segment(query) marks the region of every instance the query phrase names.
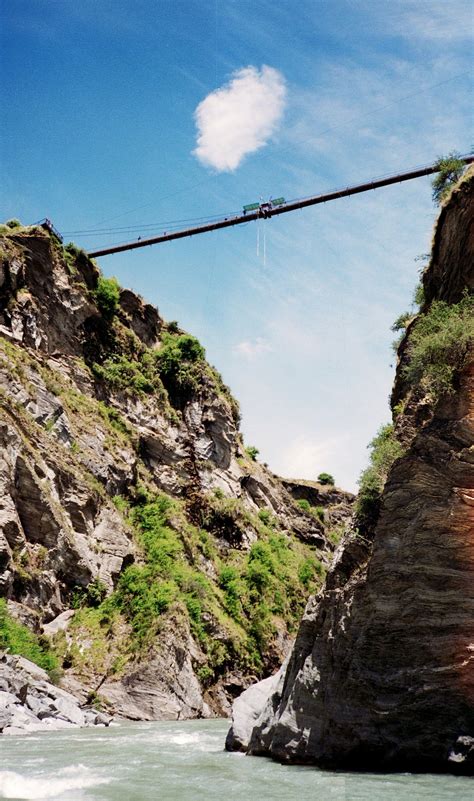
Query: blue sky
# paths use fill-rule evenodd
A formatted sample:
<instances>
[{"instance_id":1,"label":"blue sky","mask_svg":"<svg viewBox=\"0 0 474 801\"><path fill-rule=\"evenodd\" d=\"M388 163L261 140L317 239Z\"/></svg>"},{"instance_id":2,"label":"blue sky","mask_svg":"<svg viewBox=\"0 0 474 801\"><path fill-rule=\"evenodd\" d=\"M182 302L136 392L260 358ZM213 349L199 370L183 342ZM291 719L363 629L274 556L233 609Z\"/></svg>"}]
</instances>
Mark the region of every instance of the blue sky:
<instances>
[{"instance_id":1,"label":"blue sky","mask_svg":"<svg viewBox=\"0 0 474 801\"><path fill-rule=\"evenodd\" d=\"M28 224L48 215L62 232L86 249L139 236L138 226L149 225L148 233L165 231L173 221L238 211L243 204L271 196L300 197L430 162L450 151L469 152L472 145L472 5L470 0L393 0L390 4L371 0L258 0L134 0L95 1L17 0L3 6L2 47L3 100L1 218L18 217ZM101 268L157 305L163 314L198 336L242 405L244 437L279 474L312 478L324 469L334 474L339 484L353 489L367 459L366 443L389 417L388 399L394 372L390 325L410 305L420 265L414 258L428 251L435 214L427 178L262 222L101 259ZM101 233L100 229L127 228L134 230ZM99 229L92 236L72 232Z\"/></svg>"}]
</instances>

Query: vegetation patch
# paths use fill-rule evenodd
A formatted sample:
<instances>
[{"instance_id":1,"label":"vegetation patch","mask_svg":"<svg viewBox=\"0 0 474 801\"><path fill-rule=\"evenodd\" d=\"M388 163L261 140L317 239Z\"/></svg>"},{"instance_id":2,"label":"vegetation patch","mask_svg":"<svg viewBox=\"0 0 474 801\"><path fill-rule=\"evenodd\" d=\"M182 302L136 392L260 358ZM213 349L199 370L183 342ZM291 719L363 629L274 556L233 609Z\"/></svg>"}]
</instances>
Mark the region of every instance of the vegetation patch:
<instances>
[{"instance_id":1,"label":"vegetation patch","mask_svg":"<svg viewBox=\"0 0 474 801\"><path fill-rule=\"evenodd\" d=\"M318 475L317 480L320 484L329 486L333 486L335 485L335 481L332 475L326 472L323 472Z\"/></svg>"},{"instance_id":2,"label":"vegetation patch","mask_svg":"<svg viewBox=\"0 0 474 801\"><path fill-rule=\"evenodd\" d=\"M371 529L378 519L381 496L390 468L395 460L403 455L404 449L395 437L393 424L386 424L380 428L373 440L369 443L370 455L370 464L362 474L359 481L359 492L355 506L356 520L358 526L364 529Z\"/></svg>"},{"instance_id":3,"label":"vegetation patch","mask_svg":"<svg viewBox=\"0 0 474 801\"><path fill-rule=\"evenodd\" d=\"M20 655L28 659L47 671L52 679L56 680L59 676L59 664L56 656L50 648L46 640L37 636L27 627L12 618L8 611L6 600L0 597L0 650L7 650L11 653Z\"/></svg>"},{"instance_id":4,"label":"vegetation patch","mask_svg":"<svg viewBox=\"0 0 474 801\"><path fill-rule=\"evenodd\" d=\"M453 152L444 157L439 158L435 165L437 172L432 181L432 196L435 203L440 204L450 194L451 190L460 179L467 166L457 153Z\"/></svg>"},{"instance_id":5,"label":"vegetation patch","mask_svg":"<svg viewBox=\"0 0 474 801\"><path fill-rule=\"evenodd\" d=\"M155 394L165 400L164 388L154 361L145 354L139 359L133 360L124 355L114 354L105 360L103 364L94 363L92 367L94 375L114 388L130 392L137 395Z\"/></svg>"},{"instance_id":6,"label":"vegetation patch","mask_svg":"<svg viewBox=\"0 0 474 801\"><path fill-rule=\"evenodd\" d=\"M132 503L122 498L115 498L115 505L131 526L142 553L141 561L125 567L111 596L103 598L103 587L96 581L93 587L78 591L75 603L80 609L75 625L81 640L94 642L91 654L91 667L96 670L105 664L106 642L121 619L131 633L120 653L121 664L147 650L156 639L167 615L183 615L187 617L191 631L206 655L207 661L201 668L200 678L205 685L231 665L259 673L268 660L269 646L281 620L291 632L296 629L308 594L320 587L324 574L324 569L314 549L278 531L276 521L269 515L253 515L236 499L212 496L203 507L208 512L212 506L216 517L204 515L201 527L189 524L184 504L164 494L151 494L139 487ZM224 553L217 548L214 538L205 528L210 525L214 534L217 518L245 530L252 528L258 537L249 550L232 549ZM74 646L67 658L82 671L87 664L88 653ZM212 562L214 579L203 569L205 562ZM221 632L216 640L216 624Z\"/></svg>"},{"instance_id":7,"label":"vegetation patch","mask_svg":"<svg viewBox=\"0 0 474 801\"><path fill-rule=\"evenodd\" d=\"M156 365L162 381L167 391L172 405L178 409L182 409L197 392L202 381L205 364L205 350L195 337L187 334L173 335L166 331L163 335L161 348L155 354Z\"/></svg>"},{"instance_id":8,"label":"vegetation patch","mask_svg":"<svg viewBox=\"0 0 474 801\"><path fill-rule=\"evenodd\" d=\"M307 499L297 499L296 503L298 507L308 514L310 514L321 522L324 522L325 516L324 507L320 506L315 507L311 505Z\"/></svg>"},{"instance_id":9,"label":"vegetation patch","mask_svg":"<svg viewBox=\"0 0 474 801\"><path fill-rule=\"evenodd\" d=\"M249 445L245 449L245 450L247 454L252 461L256 461L259 454L259 449L254 446Z\"/></svg>"},{"instance_id":10,"label":"vegetation patch","mask_svg":"<svg viewBox=\"0 0 474 801\"><path fill-rule=\"evenodd\" d=\"M101 313L105 319L110 320L116 313L119 307L120 293L120 287L115 277L107 278L101 275L99 277L97 287L92 293L94 298Z\"/></svg>"},{"instance_id":11,"label":"vegetation patch","mask_svg":"<svg viewBox=\"0 0 474 801\"><path fill-rule=\"evenodd\" d=\"M404 376L411 385L420 384L435 402L443 395L454 392L453 380L456 373L463 368L474 340L474 296L466 294L458 304L448 304L443 301L434 301L427 312L419 316L411 330L408 345L409 364L404 368Z\"/></svg>"}]
</instances>

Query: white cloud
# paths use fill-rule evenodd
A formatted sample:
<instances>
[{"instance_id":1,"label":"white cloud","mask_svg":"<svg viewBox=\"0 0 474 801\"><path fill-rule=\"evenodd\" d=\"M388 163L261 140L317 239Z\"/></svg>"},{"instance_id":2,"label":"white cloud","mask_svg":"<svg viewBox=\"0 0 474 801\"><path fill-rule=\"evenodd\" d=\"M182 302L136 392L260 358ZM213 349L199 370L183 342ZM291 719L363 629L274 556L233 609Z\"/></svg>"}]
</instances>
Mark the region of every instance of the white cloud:
<instances>
[{"instance_id":1,"label":"white cloud","mask_svg":"<svg viewBox=\"0 0 474 801\"><path fill-rule=\"evenodd\" d=\"M257 337L254 341L246 340L239 343L233 348L235 352L251 360L264 353L271 352L273 349L269 343L261 337Z\"/></svg>"},{"instance_id":2,"label":"white cloud","mask_svg":"<svg viewBox=\"0 0 474 801\"><path fill-rule=\"evenodd\" d=\"M198 131L196 148L193 152L201 163L214 168L218 171L232 171L237 168L245 156L264 146L276 129L284 110L286 95L285 79L279 71L264 64L260 71L255 67L251 66L236 71L228 83L208 95L196 108L195 118Z\"/></svg>"}]
</instances>

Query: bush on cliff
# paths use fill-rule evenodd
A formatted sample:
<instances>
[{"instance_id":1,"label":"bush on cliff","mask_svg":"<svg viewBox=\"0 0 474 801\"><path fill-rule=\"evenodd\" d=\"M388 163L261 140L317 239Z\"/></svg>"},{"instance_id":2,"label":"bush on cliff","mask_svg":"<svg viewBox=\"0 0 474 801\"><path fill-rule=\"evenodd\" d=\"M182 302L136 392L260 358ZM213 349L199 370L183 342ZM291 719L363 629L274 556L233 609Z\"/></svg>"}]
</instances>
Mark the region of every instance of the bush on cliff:
<instances>
[{"instance_id":1,"label":"bush on cliff","mask_svg":"<svg viewBox=\"0 0 474 801\"><path fill-rule=\"evenodd\" d=\"M115 277L107 278L101 275L98 280L98 284L93 293L97 305L103 316L107 319L111 319L117 311L119 305L120 291L120 287Z\"/></svg>"},{"instance_id":2,"label":"bush on cliff","mask_svg":"<svg viewBox=\"0 0 474 801\"><path fill-rule=\"evenodd\" d=\"M435 166L438 171L432 182L432 196L435 203L440 204L447 196L452 188L461 177L466 166L457 153L452 152L445 157L439 158Z\"/></svg>"},{"instance_id":3,"label":"bush on cliff","mask_svg":"<svg viewBox=\"0 0 474 801\"><path fill-rule=\"evenodd\" d=\"M357 525L361 528L370 529L376 524L380 507L380 501L384 485L393 462L403 454L403 448L395 437L393 424L386 424L380 428L373 440L369 443L370 455L370 464L361 475L359 482L359 492L355 508Z\"/></svg>"},{"instance_id":4,"label":"bush on cliff","mask_svg":"<svg viewBox=\"0 0 474 801\"><path fill-rule=\"evenodd\" d=\"M169 395L170 401L175 408L182 409L191 398L198 390L204 367L205 350L196 338L187 334L177 335L163 334L161 349L155 355L156 365L164 385Z\"/></svg>"},{"instance_id":5,"label":"bush on cliff","mask_svg":"<svg viewBox=\"0 0 474 801\"><path fill-rule=\"evenodd\" d=\"M335 481L332 475L326 472L323 472L318 475L317 480L320 484L327 486L333 486L335 485Z\"/></svg>"},{"instance_id":6,"label":"bush on cliff","mask_svg":"<svg viewBox=\"0 0 474 801\"><path fill-rule=\"evenodd\" d=\"M130 359L123 355L115 354L105 360L102 365L94 363L92 368L95 375L114 387L118 389L129 390L139 395L144 394L163 393L163 386L156 370L143 359L137 360Z\"/></svg>"},{"instance_id":7,"label":"bush on cliff","mask_svg":"<svg viewBox=\"0 0 474 801\"><path fill-rule=\"evenodd\" d=\"M404 374L409 383L422 385L435 402L441 395L453 393L453 377L465 364L470 348L474 342L474 296L466 294L459 303L450 305L443 301L434 301L426 313L419 316L411 332L408 345L409 364L404 368Z\"/></svg>"},{"instance_id":8,"label":"bush on cliff","mask_svg":"<svg viewBox=\"0 0 474 801\"><path fill-rule=\"evenodd\" d=\"M252 461L257 461L257 457L259 454L259 449L254 446L250 445L245 448L246 453Z\"/></svg>"}]
</instances>

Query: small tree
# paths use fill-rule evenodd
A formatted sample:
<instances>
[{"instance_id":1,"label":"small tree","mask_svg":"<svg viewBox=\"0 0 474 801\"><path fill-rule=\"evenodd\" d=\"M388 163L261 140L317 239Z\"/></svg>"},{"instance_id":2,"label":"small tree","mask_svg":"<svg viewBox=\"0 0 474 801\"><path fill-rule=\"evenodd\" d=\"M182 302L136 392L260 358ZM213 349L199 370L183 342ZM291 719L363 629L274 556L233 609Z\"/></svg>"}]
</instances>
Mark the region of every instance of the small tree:
<instances>
[{"instance_id":1,"label":"small tree","mask_svg":"<svg viewBox=\"0 0 474 801\"><path fill-rule=\"evenodd\" d=\"M317 480L320 484L325 485L329 485L334 486L335 482L335 481L332 475L326 472L323 472L318 475Z\"/></svg>"},{"instance_id":2,"label":"small tree","mask_svg":"<svg viewBox=\"0 0 474 801\"><path fill-rule=\"evenodd\" d=\"M93 294L97 304L103 316L108 319L112 318L118 309L120 294L120 287L115 277L107 278L100 276L98 280L98 284Z\"/></svg>"},{"instance_id":3,"label":"small tree","mask_svg":"<svg viewBox=\"0 0 474 801\"><path fill-rule=\"evenodd\" d=\"M433 201L439 205L447 195L452 187L459 179L462 175L466 165L459 157L459 154L453 152L444 157L440 157L436 163L437 173L432 182L432 193Z\"/></svg>"},{"instance_id":4,"label":"small tree","mask_svg":"<svg viewBox=\"0 0 474 801\"><path fill-rule=\"evenodd\" d=\"M252 461L256 461L259 454L259 450L254 446L247 446L245 449L247 454L250 458Z\"/></svg>"},{"instance_id":5,"label":"small tree","mask_svg":"<svg viewBox=\"0 0 474 801\"><path fill-rule=\"evenodd\" d=\"M8 220L5 224L7 228L13 229L21 227L21 223L18 219L14 218Z\"/></svg>"}]
</instances>

